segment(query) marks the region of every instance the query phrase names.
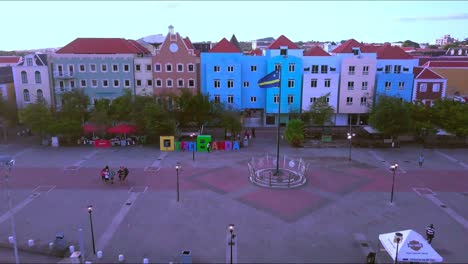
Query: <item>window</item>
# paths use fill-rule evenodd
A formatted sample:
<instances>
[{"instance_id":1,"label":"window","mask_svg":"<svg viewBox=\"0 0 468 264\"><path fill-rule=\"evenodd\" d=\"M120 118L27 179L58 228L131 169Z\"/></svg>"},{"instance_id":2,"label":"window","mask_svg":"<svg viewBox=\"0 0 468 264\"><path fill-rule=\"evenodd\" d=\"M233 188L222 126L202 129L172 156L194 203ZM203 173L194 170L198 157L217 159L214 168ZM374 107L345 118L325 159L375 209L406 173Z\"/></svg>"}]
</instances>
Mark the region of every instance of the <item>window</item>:
<instances>
[{"instance_id":1,"label":"window","mask_svg":"<svg viewBox=\"0 0 468 264\"><path fill-rule=\"evenodd\" d=\"M317 79L311 79L311 88L313 88L317 87Z\"/></svg>"},{"instance_id":2,"label":"window","mask_svg":"<svg viewBox=\"0 0 468 264\"><path fill-rule=\"evenodd\" d=\"M120 80L113 80L113 87L119 87L119 83L120 85L119 81Z\"/></svg>"},{"instance_id":3,"label":"window","mask_svg":"<svg viewBox=\"0 0 468 264\"><path fill-rule=\"evenodd\" d=\"M277 95L274 95L273 100L274 103L278 103L279 101L279 95L275 94Z\"/></svg>"},{"instance_id":4,"label":"window","mask_svg":"<svg viewBox=\"0 0 468 264\"><path fill-rule=\"evenodd\" d=\"M426 92L427 90L427 84L425 83L421 83L420 86L420 92Z\"/></svg>"},{"instance_id":5,"label":"window","mask_svg":"<svg viewBox=\"0 0 468 264\"><path fill-rule=\"evenodd\" d=\"M192 64L188 64L188 72L194 72L194 65Z\"/></svg>"},{"instance_id":6,"label":"window","mask_svg":"<svg viewBox=\"0 0 468 264\"><path fill-rule=\"evenodd\" d=\"M379 72L383 71L383 68L377 68L376 71Z\"/></svg>"},{"instance_id":7,"label":"window","mask_svg":"<svg viewBox=\"0 0 468 264\"><path fill-rule=\"evenodd\" d=\"M294 96L292 95L288 95L288 104L293 104L294 102Z\"/></svg>"},{"instance_id":8,"label":"window","mask_svg":"<svg viewBox=\"0 0 468 264\"><path fill-rule=\"evenodd\" d=\"M124 82L124 86L126 87L130 87L130 80L126 79Z\"/></svg>"},{"instance_id":9,"label":"window","mask_svg":"<svg viewBox=\"0 0 468 264\"><path fill-rule=\"evenodd\" d=\"M136 64L135 67L135 71L139 71L137 72L141 71L141 65L140 64Z\"/></svg>"},{"instance_id":10,"label":"window","mask_svg":"<svg viewBox=\"0 0 468 264\"><path fill-rule=\"evenodd\" d=\"M347 97L346 102L347 105L351 105L353 102L353 98L351 97Z\"/></svg>"},{"instance_id":11,"label":"window","mask_svg":"<svg viewBox=\"0 0 468 264\"><path fill-rule=\"evenodd\" d=\"M248 81L244 81L243 83L243 87L249 87L249 82Z\"/></svg>"},{"instance_id":12,"label":"window","mask_svg":"<svg viewBox=\"0 0 468 264\"><path fill-rule=\"evenodd\" d=\"M433 92L439 92L440 90L440 84L433 84L432 89Z\"/></svg>"},{"instance_id":13,"label":"window","mask_svg":"<svg viewBox=\"0 0 468 264\"><path fill-rule=\"evenodd\" d=\"M392 69L391 65L386 65L385 68L385 73L391 73L391 67Z\"/></svg>"},{"instance_id":14,"label":"window","mask_svg":"<svg viewBox=\"0 0 468 264\"><path fill-rule=\"evenodd\" d=\"M275 71L278 71L280 68L281 64L280 63L276 63L275 66Z\"/></svg>"},{"instance_id":15,"label":"window","mask_svg":"<svg viewBox=\"0 0 468 264\"><path fill-rule=\"evenodd\" d=\"M402 69L401 65L395 65L394 68L394 73L401 73L401 67Z\"/></svg>"},{"instance_id":16,"label":"window","mask_svg":"<svg viewBox=\"0 0 468 264\"><path fill-rule=\"evenodd\" d=\"M326 65L322 65L321 68L321 73L323 74L327 74L328 72L328 66Z\"/></svg>"},{"instance_id":17,"label":"window","mask_svg":"<svg viewBox=\"0 0 468 264\"><path fill-rule=\"evenodd\" d=\"M85 72L85 65L84 64L80 64L79 67L79 71L81 72Z\"/></svg>"},{"instance_id":18,"label":"window","mask_svg":"<svg viewBox=\"0 0 468 264\"><path fill-rule=\"evenodd\" d=\"M41 84L41 75L39 71L35 71L35 83L37 84Z\"/></svg>"},{"instance_id":19,"label":"window","mask_svg":"<svg viewBox=\"0 0 468 264\"><path fill-rule=\"evenodd\" d=\"M189 87L194 87L195 85L195 81L193 79L189 79Z\"/></svg>"},{"instance_id":20,"label":"window","mask_svg":"<svg viewBox=\"0 0 468 264\"><path fill-rule=\"evenodd\" d=\"M250 102L256 102L257 100L258 99L254 96L251 96L250 98Z\"/></svg>"},{"instance_id":21,"label":"window","mask_svg":"<svg viewBox=\"0 0 468 264\"><path fill-rule=\"evenodd\" d=\"M170 64L166 64L166 72L172 72L172 65Z\"/></svg>"},{"instance_id":22,"label":"window","mask_svg":"<svg viewBox=\"0 0 468 264\"><path fill-rule=\"evenodd\" d=\"M104 87L108 87L109 85L108 80L102 80L102 86Z\"/></svg>"},{"instance_id":23,"label":"window","mask_svg":"<svg viewBox=\"0 0 468 264\"><path fill-rule=\"evenodd\" d=\"M368 88L368 83L369 82L365 81L363 82L362 83L362 90L367 90Z\"/></svg>"},{"instance_id":24,"label":"window","mask_svg":"<svg viewBox=\"0 0 468 264\"><path fill-rule=\"evenodd\" d=\"M348 69L349 67L348 72L349 75L354 75L355 73L355 66L349 66Z\"/></svg>"},{"instance_id":25,"label":"window","mask_svg":"<svg viewBox=\"0 0 468 264\"><path fill-rule=\"evenodd\" d=\"M75 81L71 80L70 83L70 88L75 88Z\"/></svg>"},{"instance_id":26,"label":"window","mask_svg":"<svg viewBox=\"0 0 468 264\"><path fill-rule=\"evenodd\" d=\"M29 102L30 100L30 95L28 90L26 89L24 89L23 92L23 99L25 102Z\"/></svg>"},{"instance_id":27,"label":"window","mask_svg":"<svg viewBox=\"0 0 468 264\"><path fill-rule=\"evenodd\" d=\"M92 64L88 65L90 66L90 71L92 72L96 72L97 71L96 68L96 64Z\"/></svg>"},{"instance_id":28,"label":"window","mask_svg":"<svg viewBox=\"0 0 468 264\"><path fill-rule=\"evenodd\" d=\"M70 76L73 76L74 69L74 65L68 65Z\"/></svg>"},{"instance_id":29,"label":"window","mask_svg":"<svg viewBox=\"0 0 468 264\"><path fill-rule=\"evenodd\" d=\"M21 74L22 83L25 84L29 83L28 82L27 75L26 71L22 71Z\"/></svg>"},{"instance_id":30,"label":"window","mask_svg":"<svg viewBox=\"0 0 468 264\"><path fill-rule=\"evenodd\" d=\"M361 74L365 75L368 75L369 73L369 66L363 66L363 73Z\"/></svg>"},{"instance_id":31,"label":"window","mask_svg":"<svg viewBox=\"0 0 468 264\"><path fill-rule=\"evenodd\" d=\"M234 98L233 95L228 95L227 98L227 102L231 104L235 103L234 102Z\"/></svg>"},{"instance_id":32,"label":"window","mask_svg":"<svg viewBox=\"0 0 468 264\"><path fill-rule=\"evenodd\" d=\"M214 88L220 88L220 81L221 80L218 79L214 80Z\"/></svg>"},{"instance_id":33,"label":"window","mask_svg":"<svg viewBox=\"0 0 468 264\"><path fill-rule=\"evenodd\" d=\"M294 88L295 84L295 83L294 79L289 79L288 82L288 88Z\"/></svg>"},{"instance_id":34,"label":"window","mask_svg":"<svg viewBox=\"0 0 468 264\"><path fill-rule=\"evenodd\" d=\"M162 87L162 80L161 79L157 79L156 82L156 87Z\"/></svg>"},{"instance_id":35,"label":"window","mask_svg":"<svg viewBox=\"0 0 468 264\"><path fill-rule=\"evenodd\" d=\"M184 86L184 82L183 79L179 79L178 82L178 87L183 87Z\"/></svg>"},{"instance_id":36,"label":"window","mask_svg":"<svg viewBox=\"0 0 468 264\"><path fill-rule=\"evenodd\" d=\"M214 72L220 72L220 66L214 66Z\"/></svg>"},{"instance_id":37,"label":"window","mask_svg":"<svg viewBox=\"0 0 468 264\"><path fill-rule=\"evenodd\" d=\"M234 67L232 66L228 66L227 69L228 72L233 72L234 71Z\"/></svg>"},{"instance_id":38,"label":"window","mask_svg":"<svg viewBox=\"0 0 468 264\"><path fill-rule=\"evenodd\" d=\"M101 64L101 72L107 72L107 65L105 64Z\"/></svg>"},{"instance_id":39,"label":"window","mask_svg":"<svg viewBox=\"0 0 468 264\"><path fill-rule=\"evenodd\" d=\"M98 81L95 79L91 81L91 86L93 87L97 87L98 85Z\"/></svg>"},{"instance_id":40,"label":"window","mask_svg":"<svg viewBox=\"0 0 468 264\"><path fill-rule=\"evenodd\" d=\"M85 80L81 80L81 83L80 84L82 88L85 88L87 85L87 81ZM63 87L63 84L62 85Z\"/></svg>"},{"instance_id":41,"label":"window","mask_svg":"<svg viewBox=\"0 0 468 264\"><path fill-rule=\"evenodd\" d=\"M367 101L367 98L365 97L361 97L360 100L360 104L362 105L366 105Z\"/></svg>"},{"instance_id":42,"label":"window","mask_svg":"<svg viewBox=\"0 0 468 264\"><path fill-rule=\"evenodd\" d=\"M336 68L330 67L330 71L335 72L336 70Z\"/></svg>"},{"instance_id":43,"label":"window","mask_svg":"<svg viewBox=\"0 0 468 264\"><path fill-rule=\"evenodd\" d=\"M328 87L327 88L331 87L331 79L325 79L324 82L324 87Z\"/></svg>"},{"instance_id":44,"label":"window","mask_svg":"<svg viewBox=\"0 0 468 264\"><path fill-rule=\"evenodd\" d=\"M227 87L229 88L233 88L234 86L234 80L231 80L231 79L227 81Z\"/></svg>"},{"instance_id":45,"label":"window","mask_svg":"<svg viewBox=\"0 0 468 264\"><path fill-rule=\"evenodd\" d=\"M38 100L43 99L44 99L43 94L43 93L42 89L38 89L37 92L37 98Z\"/></svg>"},{"instance_id":46,"label":"window","mask_svg":"<svg viewBox=\"0 0 468 264\"><path fill-rule=\"evenodd\" d=\"M152 87L153 85L153 80L152 79L148 79L147 81L147 85L148 87Z\"/></svg>"},{"instance_id":47,"label":"window","mask_svg":"<svg viewBox=\"0 0 468 264\"><path fill-rule=\"evenodd\" d=\"M312 65L311 68L311 73L314 74L318 73L319 66L317 65Z\"/></svg>"},{"instance_id":48,"label":"window","mask_svg":"<svg viewBox=\"0 0 468 264\"><path fill-rule=\"evenodd\" d=\"M138 79L136 81L136 86L139 87L142 85L142 81Z\"/></svg>"},{"instance_id":49,"label":"window","mask_svg":"<svg viewBox=\"0 0 468 264\"><path fill-rule=\"evenodd\" d=\"M177 64L177 72L183 72L183 64Z\"/></svg>"},{"instance_id":50,"label":"window","mask_svg":"<svg viewBox=\"0 0 468 264\"><path fill-rule=\"evenodd\" d=\"M289 72L295 72L295 64L294 63L290 63L289 66Z\"/></svg>"},{"instance_id":51,"label":"window","mask_svg":"<svg viewBox=\"0 0 468 264\"><path fill-rule=\"evenodd\" d=\"M215 95L214 98L214 102L216 103L220 103L220 96L219 95Z\"/></svg>"},{"instance_id":52,"label":"window","mask_svg":"<svg viewBox=\"0 0 468 264\"><path fill-rule=\"evenodd\" d=\"M314 103L318 100L317 99L316 97L310 97L310 103Z\"/></svg>"},{"instance_id":53,"label":"window","mask_svg":"<svg viewBox=\"0 0 468 264\"><path fill-rule=\"evenodd\" d=\"M252 65L251 68L251 72L256 72L257 70L257 66Z\"/></svg>"},{"instance_id":54,"label":"window","mask_svg":"<svg viewBox=\"0 0 468 264\"><path fill-rule=\"evenodd\" d=\"M118 72L119 68L118 70L118 65L117 64L113 64L112 67L112 72Z\"/></svg>"},{"instance_id":55,"label":"window","mask_svg":"<svg viewBox=\"0 0 468 264\"><path fill-rule=\"evenodd\" d=\"M408 72L409 70L410 69L405 67L404 66L403 71Z\"/></svg>"},{"instance_id":56,"label":"window","mask_svg":"<svg viewBox=\"0 0 468 264\"><path fill-rule=\"evenodd\" d=\"M385 88L386 90L390 90L391 88L391 82L387 81L385 83Z\"/></svg>"},{"instance_id":57,"label":"window","mask_svg":"<svg viewBox=\"0 0 468 264\"><path fill-rule=\"evenodd\" d=\"M354 90L354 82L352 81L348 81L348 90Z\"/></svg>"},{"instance_id":58,"label":"window","mask_svg":"<svg viewBox=\"0 0 468 264\"><path fill-rule=\"evenodd\" d=\"M161 68L161 64L155 64L155 72L161 72L162 71Z\"/></svg>"},{"instance_id":59,"label":"window","mask_svg":"<svg viewBox=\"0 0 468 264\"><path fill-rule=\"evenodd\" d=\"M33 62L32 58L28 58L26 59L27 65L28 66L33 66Z\"/></svg>"},{"instance_id":60,"label":"window","mask_svg":"<svg viewBox=\"0 0 468 264\"><path fill-rule=\"evenodd\" d=\"M329 103L329 96L328 98L327 96L325 101L328 103Z\"/></svg>"},{"instance_id":61,"label":"window","mask_svg":"<svg viewBox=\"0 0 468 264\"><path fill-rule=\"evenodd\" d=\"M281 49L280 51L280 55L285 56L287 55L287 49Z\"/></svg>"},{"instance_id":62,"label":"window","mask_svg":"<svg viewBox=\"0 0 468 264\"><path fill-rule=\"evenodd\" d=\"M64 81L59 81L59 86L62 92L63 90L64 92Z\"/></svg>"},{"instance_id":63,"label":"window","mask_svg":"<svg viewBox=\"0 0 468 264\"><path fill-rule=\"evenodd\" d=\"M146 67L146 71L152 72L152 65L151 64L147 64Z\"/></svg>"},{"instance_id":64,"label":"window","mask_svg":"<svg viewBox=\"0 0 468 264\"><path fill-rule=\"evenodd\" d=\"M129 72L129 67L130 69L129 65L130 66L129 64L124 64L124 72Z\"/></svg>"},{"instance_id":65,"label":"window","mask_svg":"<svg viewBox=\"0 0 468 264\"><path fill-rule=\"evenodd\" d=\"M168 87L172 87L173 86L173 82L172 79L167 79L166 82L166 86Z\"/></svg>"},{"instance_id":66,"label":"window","mask_svg":"<svg viewBox=\"0 0 468 264\"><path fill-rule=\"evenodd\" d=\"M400 90L404 90L405 88L405 82L400 81L398 84L398 89Z\"/></svg>"}]
</instances>

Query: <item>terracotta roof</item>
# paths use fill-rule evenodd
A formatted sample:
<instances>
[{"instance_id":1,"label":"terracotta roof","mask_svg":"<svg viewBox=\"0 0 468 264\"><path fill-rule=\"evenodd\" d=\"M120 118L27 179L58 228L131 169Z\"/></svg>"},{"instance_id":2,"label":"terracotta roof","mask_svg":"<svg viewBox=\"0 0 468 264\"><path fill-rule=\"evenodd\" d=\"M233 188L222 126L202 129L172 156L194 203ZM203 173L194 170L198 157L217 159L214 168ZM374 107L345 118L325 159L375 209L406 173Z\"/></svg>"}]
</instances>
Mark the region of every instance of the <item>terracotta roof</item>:
<instances>
[{"instance_id":1,"label":"terracotta roof","mask_svg":"<svg viewBox=\"0 0 468 264\"><path fill-rule=\"evenodd\" d=\"M56 54L140 54L138 53L150 54L150 51L145 48L135 41L131 40L127 40L122 38L78 38L73 41L57 51Z\"/></svg>"},{"instance_id":2,"label":"terracotta roof","mask_svg":"<svg viewBox=\"0 0 468 264\"><path fill-rule=\"evenodd\" d=\"M419 75L419 73L425 68L417 66L415 67L413 67L413 73L415 77Z\"/></svg>"},{"instance_id":3,"label":"terracotta roof","mask_svg":"<svg viewBox=\"0 0 468 264\"><path fill-rule=\"evenodd\" d=\"M364 53L377 53L377 51L383 46L379 45L362 45L361 48L361 52Z\"/></svg>"},{"instance_id":4,"label":"terracotta roof","mask_svg":"<svg viewBox=\"0 0 468 264\"><path fill-rule=\"evenodd\" d=\"M319 46L315 46L311 48L304 51L303 56L332 56L326 52L321 48Z\"/></svg>"},{"instance_id":5,"label":"terracotta roof","mask_svg":"<svg viewBox=\"0 0 468 264\"><path fill-rule=\"evenodd\" d=\"M439 68L468 68L468 61L428 61L423 65L424 67Z\"/></svg>"},{"instance_id":6,"label":"terracotta roof","mask_svg":"<svg viewBox=\"0 0 468 264\"><path fill-rule=\"evenodd\" d=\"M207 52L214 53L241 53L241 50L231 43L225 38L224 38L219 42L211 49Z\"/></svg>"},{"instance_id":7,"label":"terracotta roof","mask_svg":"<svg viewBox=\"0 0 468 264\"><path fill-rule=\"evenodd\" d=\"M360 48L364 45L360 43L353 39L350 39L344 43L333 50L332 53L352 53L352 48L354 47L358 47Z\"/></svg>"},{"instance_id":8,"label":"terracotta roof","mask_svg":"<svg viewBox=\"0 0 468 264\"><path fill-rule=\"evenodd\" d=\"M20 61L20 57L14 56L0 56L0 63L18 63Z\"/></svg>"},{"instance_id":9,"label":"terracotta roof","mask_svg":"<svg viewBox=\"0 0 468 264\"><path fill-rule=\"evenodd\" d=\"M287 46L289 50L290 49L300 49L298 46L286 37L283 35L280 36L280 37L270 44L267 48L268 49L280 49L280 47L285 46Z\"/></svg>"},{"instance_id":10,"label":"terracotta roof","mask_svg":"<svg viewBox=\"0 0 468 264\"><path fill-rule=\"evenodd\" d=\"M415 69L418 68L423 70L417 70L420 72L416 75L415 79L445 79L445 78L438 74L433 71L429 68L415 67Z\"/></svg>"},{"instance_id":11,"label":"terracotta roof","mask_svg":"<svg viewBox=\"0 0 468 264\"><path fill-rule=\"evenodd\" d=\"M262 50L257 48L257 49L249 51L247 54L253 56L262 56L263 54Z\"/></svg>"},{"instance_id":12,"label":"terracotta roof","mask_svg":"<svg viewBox=\"0 0 468 264\"><path fill-rule=\"evenodd\" d=\"M413 59L413 56L410 55L404 51L404 50L397 46L392 46L388 44L385 44L377 49L376 54L377 52L377 59Z\"/></svg>"},{"instance_id":13,"label":"terracotta roof","mask_svg":"<svg viewBox=\"0 0 468 264\"><path fill-rule=\"evenodd\" d=\"M183 38L183 40L188 49L194 49L194 48L189 38L187 37L185 38Z\"/></svg>"}]
</instances>

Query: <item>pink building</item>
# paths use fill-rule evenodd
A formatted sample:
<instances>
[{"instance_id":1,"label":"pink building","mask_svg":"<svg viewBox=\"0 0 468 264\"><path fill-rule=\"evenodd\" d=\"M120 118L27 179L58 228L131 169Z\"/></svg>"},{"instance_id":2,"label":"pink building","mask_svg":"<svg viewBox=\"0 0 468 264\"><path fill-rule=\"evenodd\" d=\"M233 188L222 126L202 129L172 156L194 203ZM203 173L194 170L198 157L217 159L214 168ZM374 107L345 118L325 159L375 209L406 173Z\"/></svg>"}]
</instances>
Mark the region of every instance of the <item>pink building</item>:
<instances>
[{"instance_id":1,"label":"pink building","mask_svg":"<svg viewBox=\"0 0 468 264\"><path fill-rule=\"evenodd\" d=\"M414 84L412 100L415 101L419 101L423 102L426 106L431 106L435 100L444 98L446 93L447 81L446 79L429 68L419 67L415 67L413 71L415 77Z\"/></svg>"},{"instance_id":2,"label":"pink building","mask_svg":"<svg viewBox=\"0 0 468 264\"><path fill-rule=\"evenodd\" d=\"M179 94L181 90L185 88L189 90L194 94L199 90L198 79L198 67L200 59L196 54L193 46L189 38L182 38L179 34L174 32L174 27L169 25L169 32L163 42L156 51L155 55L153 58L154 96L162 95Z\"/></svg>"}]
</instances>

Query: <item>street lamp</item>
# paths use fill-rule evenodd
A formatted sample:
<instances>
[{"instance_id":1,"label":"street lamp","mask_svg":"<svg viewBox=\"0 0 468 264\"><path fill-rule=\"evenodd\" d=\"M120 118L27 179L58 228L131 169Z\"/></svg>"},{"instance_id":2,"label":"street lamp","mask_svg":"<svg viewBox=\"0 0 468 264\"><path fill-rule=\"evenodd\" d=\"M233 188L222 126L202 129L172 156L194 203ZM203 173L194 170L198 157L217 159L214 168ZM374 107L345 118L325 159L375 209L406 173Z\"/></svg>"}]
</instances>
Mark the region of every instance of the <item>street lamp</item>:
<instances>
[{"instance_id":1,"label":"street lamp","mask_svg":"<svg viewBox=\"0 0 468 264\"><path fill-rule=\"evenodd\" d=\"M234 263L233 262L233 247L235 244L235 242L233 241L236 236L234 233L234 224L229 224L229 228L230 236L230 240L229 244L230 248L230 264Z\"/></svg>"},{"instance_id":2,"label":"street lamp","mask_svg":"<svg viewBox=\"0 0 468 264\"><path fill-rule=\"evenodd\" d=\"M19 258L17 245L16 236L16 231L14 218L14 214L12 208L12 203L10 190L9 185L9 176L11 173L12 168L15 163L15 160L8 156L0 156L0 167L4 167L8 170L5 174L5 188L6 190L9 209L11 228L11 230L13 238L14 254L15 258L15 264L19 264Z\"/></svg>"},{"instance_id":3,"label":"street lamp","mask_svg":"<svg viewBox=\"0 0 468 264\"><path fill-rule=\"evenodd\" d=\"M391 191L391 203L393 203L394 188L395 178L395 174L398 167L398 164L395 163L394 165L390 166L390 168L393 172L392 188Z\"/></svg>"},{"instance_id":4,"label":"street lamp","mask_svg":"<svg viewBox=\"0 0 468 264\"><path fill-rule=\"evenodd\" d=\"M194 162L195 160L195 152L196 146L193 147L192 155L193 153L192 158ZM192 139L192 141L195 135L194 133L191 133L190 136Z\"/></svg>"},{"instance_id":5,"label":"street lamp","mask_svg":"<svg viewBox=\"0 0 468 264\"><path fill-rule=\"evenodd\" d=\"M182 167L180 163L178 162L177 162L175 167L177 175L177 202L179 202L179 171Z\"/></svg>"},{"instance_id":6,"label":"street lamp","mask_svg":"<svg viewBox=\"0 0 468 264\"><path fill-rule=\"evenodd\" d=\"M394 263L397 264L398 262L398 254L399 244L401 241L403 237L403 234L396 232L398 233L395 233L394 239L394 243L398 244L397 245L396 248L396 253Z\"/></svg>"},{"instance_id":7,"label":"street lamp","mask_svg":"<svg viewBox=\"0 0 468 264\"><path fill-rule=\"evenodd\" d=\"M91 233L92 238L93 252L95 256L96 254L95 243L94 234L93 225L92 216L93 206L91 205L89 205L87 209L88 209L88 211L90 219Z\"/></svg>"},{"instance_id":8,"label":"street lamp","mask_svg":"<svg viewBox=\"0 0 468 264\"><path fill-rule=\"evenodd\" d=\"M349 141L349 153L348 160L351 161L351 154L352 142L352 138L356 136L355 135L354 133L347 133L347 138Z\"/></svg>"}]
</instances>

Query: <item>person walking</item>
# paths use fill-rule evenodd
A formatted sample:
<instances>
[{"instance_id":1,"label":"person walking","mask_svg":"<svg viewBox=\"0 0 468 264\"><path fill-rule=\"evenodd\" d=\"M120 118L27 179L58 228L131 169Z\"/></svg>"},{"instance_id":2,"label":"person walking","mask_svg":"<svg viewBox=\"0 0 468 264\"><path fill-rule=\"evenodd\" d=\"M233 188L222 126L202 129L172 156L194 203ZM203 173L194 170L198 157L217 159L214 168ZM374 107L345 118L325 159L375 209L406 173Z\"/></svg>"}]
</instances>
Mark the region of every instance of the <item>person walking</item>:
<instances>
[{"instance_id":1,"label":"person walking","mask_svg":"<svg viewBox=\"0 0 468 264\"><path fill-rule=\"evenodd\" d=\"M120 167L117 173L119 178L119 181L122 182L124 177L124 166L120 166Z\"/></svg>"},{"instance_id":2,"label":"person walking","mask_svg":"<svg viewBox=\"0 0 468 264\"><path fill-rule=\"evenodd\" d=\"M252 135L252 137L255 138L255 128L253 128L251 129Z\"/></svg>"},{"instance_id":3,"label":"person walking","mask_svg":"<svg viewBox=\"0 0 468 264\"><path fill-rule=\"evenodd\" d=\"M424 160L424 155L421 153L418 159L419 167L421 168L423 166Z\"/></svg>"},{"instance_id":4,"label":"person walking","mask_svg":"<svg viewBox=\"0 0 468 264\"><path fill-rule=\"evenodd\" d=\"M129 171L127 167L125 167L123 168L124 174L123 181L126 181L127 176L129 175Z\"/></svg>"},{"instance_id":5,"label":"person walking","mask_svg":"<svg viewBox=\"0 0 468 264\"><path fill-rule=\"evenodd\" d=\"M431 224L427 227L426 228L426 240L427 240L430 245L435 235L435 232L433 224Z\"/></svg>"}]
</instances>

